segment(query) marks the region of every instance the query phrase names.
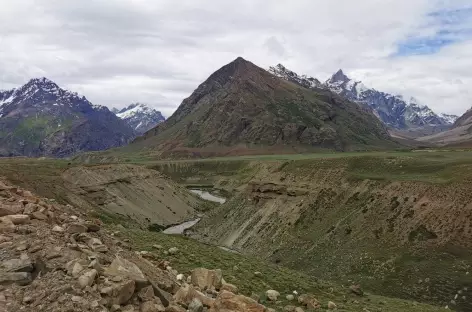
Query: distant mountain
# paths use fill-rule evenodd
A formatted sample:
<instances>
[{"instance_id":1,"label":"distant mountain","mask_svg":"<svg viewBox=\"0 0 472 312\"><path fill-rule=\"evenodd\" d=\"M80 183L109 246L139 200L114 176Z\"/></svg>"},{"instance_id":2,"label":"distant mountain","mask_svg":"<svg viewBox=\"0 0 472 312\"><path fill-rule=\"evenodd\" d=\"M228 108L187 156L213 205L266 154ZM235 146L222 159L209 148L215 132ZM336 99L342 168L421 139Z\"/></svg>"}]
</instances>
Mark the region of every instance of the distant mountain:
<instances>
[{"instance_id":1,"label":"distant mountain","mask_svg":"<svg viewBox=\"0 0 472 312\"><path fill-rule=\"evenodd\" d=\"M120 110L113 108L112 111L114 113L121 119L127 123L136 133L140 135L151 129L157 125L165 120L164 116L158 111L142 103L134 103Z\"/></svg>"},{"instance_id":2,"label":"distant mountain","mask_svg":"<svg viewBox=\"0 0 472 312\"><path fill-rule=\"evenodd\" d=\"M461 147L465 147L469 148L472 147L472 108L467 111L460 117L456 119L451 129L443 132L428 136L418 138L419 141L440 145L444 146Z\"/></svg>"},{"instance_id":3,"label":"distant mountain","mask_svg":"<svg viewBox=\"0 0 472 312\"><path fill-rule=\"evenodd\" d=\"M64 157L72 155L79 152L101 150L125 144L134 137L134 132L127 124L117 117L104 106L94 105L84 97L72 92L62 89L54 82L46 78L32 79L22 87L12 90L0 91L0 156L16 156L20 155L34 157L41 156Z\"/></svg>"},{"instance_id":4,"label":"distant mountain","mask_svg":"<svg viewBox=\"0 0 472 312\"><path fill-rule=\"evenodd\" d=\"M303 150L325 149L334 150L352 150L398 146L389 136L385 127L371 112L326 90L319 89L315 91L278 78L243 58L238 58L214 73L204 82L186 99L182 103L173 115L132 144L134 148L180 151L187 151L191 153L199 153L203 150L219 153L248 153L251 149L284 151L292 149Z\"/></svg>"},{"instance_id":5,"label":"distant mountain","mask_svg":"<svg viewBox=\"0 0 472 312\"><path fill-rule=\"evenodd\" d=\"M342 70L338 71L324 83L320 83L316 78L300 75L286 68L279 63L276 67L270 67L268 71L280 78L293 82L305 87L318 89L323 88L328 89L351 101L364 105L373 109L374 114L383 122L388 126L397 130L407 130L420 133L424 130L427 134L448 129L453 123L458 116L442 114L438 115L425 105L422 105L413 97L406 101L402 96L397 96L366 87L362 82L353 80L346 76Z\"/></svg>"}]
</instances>

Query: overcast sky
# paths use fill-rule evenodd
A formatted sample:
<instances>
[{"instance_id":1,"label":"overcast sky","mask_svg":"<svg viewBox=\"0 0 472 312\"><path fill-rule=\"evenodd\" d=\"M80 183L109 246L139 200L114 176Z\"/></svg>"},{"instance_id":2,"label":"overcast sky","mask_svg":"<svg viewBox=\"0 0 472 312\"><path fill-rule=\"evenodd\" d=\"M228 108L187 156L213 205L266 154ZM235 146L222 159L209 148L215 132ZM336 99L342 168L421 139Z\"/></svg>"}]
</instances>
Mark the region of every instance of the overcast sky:
<instances>
[{"instance_id":1,"label":"overcast sky","mask_svg":"<svg viewBox=\"0 0 472 312\"><path fill-rule=\"evenodd\" d=\"M265 68L280 63L299 73L303 73L325 80L341 67L349 76L379 90L407 96L413 95L437 112L461 114L472 106L472 4L470 0L437 1L433 0L280 0L178 0L0 0L0 90L22 85L33 77L44 76L53 80L62 87L82 94L95 104L119 107L138 101L150 104L169 116L190 93L214 71L239 56Z\"/></svg>"}]
</instances>

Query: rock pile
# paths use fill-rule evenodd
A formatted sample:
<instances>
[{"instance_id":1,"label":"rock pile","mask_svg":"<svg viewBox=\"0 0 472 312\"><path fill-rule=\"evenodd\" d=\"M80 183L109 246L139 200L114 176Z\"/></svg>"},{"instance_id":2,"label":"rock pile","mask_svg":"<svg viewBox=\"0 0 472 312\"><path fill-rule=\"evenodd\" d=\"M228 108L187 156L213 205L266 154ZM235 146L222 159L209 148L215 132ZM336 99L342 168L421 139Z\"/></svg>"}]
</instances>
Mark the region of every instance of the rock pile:
<instances>
[{"instance_id":1,"label":"rock pile","mask_svg":"<svg viewBox=\"0 0 472 312\"><path fill-rule=\"evenodd\" d=\"M185 311L197 312L208 311L212 312L233 311L266 311L265 307L254 300L238 294L237 287L224 281L221 270L195 269L188 278L171 268L170 263L147 252L136 253L131 251L125 242L103 229L99 221L90 219L79 210L67 205L61 205L52 200L37 197L28 191L0 182L0 312L27 311L82 311L103 312L124 311L128 312ZM177 253L179 249L173 248L172 253Z\"/></svg>"}]
</instances>

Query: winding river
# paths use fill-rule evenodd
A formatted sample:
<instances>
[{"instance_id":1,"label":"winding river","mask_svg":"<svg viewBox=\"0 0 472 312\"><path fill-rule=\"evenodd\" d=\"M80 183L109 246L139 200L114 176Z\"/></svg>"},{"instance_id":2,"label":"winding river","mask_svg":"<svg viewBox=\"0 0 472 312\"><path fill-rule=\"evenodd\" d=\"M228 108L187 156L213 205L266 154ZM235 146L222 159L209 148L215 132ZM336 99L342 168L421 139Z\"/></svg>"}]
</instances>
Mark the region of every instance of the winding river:
<instances>
[{"instance_id":1,"label":"winding river","mask_svg":"<svg viewBox=\"0 0 472 312\"><path fill-rule=\"evenodd\" d=\"M164 230L163 233L168 234L183 234L185 230L190 228L192 227L199 222L201 218L196 218L196 219L184 222L180 224L173 226L170 227ZM198 195L202 199L222 204L226 202L226 198L220 197L213 195L207 191L204 191L196 189L191 189L190 192L191 192Z\"/></svg>"}]
</instances>

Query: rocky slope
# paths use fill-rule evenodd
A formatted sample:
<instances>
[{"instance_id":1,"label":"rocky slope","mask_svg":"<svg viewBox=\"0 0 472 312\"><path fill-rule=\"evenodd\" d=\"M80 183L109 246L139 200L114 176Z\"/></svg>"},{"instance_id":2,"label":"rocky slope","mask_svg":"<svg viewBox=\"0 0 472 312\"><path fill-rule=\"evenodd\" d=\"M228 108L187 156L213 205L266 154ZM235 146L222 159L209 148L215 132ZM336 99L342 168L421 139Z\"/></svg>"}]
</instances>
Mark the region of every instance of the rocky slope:
<instances>
[{"instance_id":1,"label":"rocky slope","mask_svg":"<svg viewBox=\"0 0 472 312\"><path fill-rule=\"evenodd\" d=\"M237 287L224 281L221 270L210 270L199 268L192 271L188 278L170 267L170 262L159 258L149 252L131 252L126 240L115 237L119 232L110 232L103 229L99 220L90 219L84 214L70 206L62 206L51 200L37 197L28 191L0 182L0 242L2 251L0 255L0 310L9 312L20 311L131 311L152 312L158 311L181 312L188 311L201 312L204 307L210 312L237 311L266 311L265 307L254 300L237 294ZM178 248L173 247L166 253L172 255L178 253Z\"/></svg>"},{"instance_id":2,"label":"rocky slope","mask_svg":"<svg viewBox=\"0 0 472 312\"><path fill-rule=\"evenodd\" d=\"M361 81L355 81L347 77L341 69L324 83L322 83L315 78L304 75L299 75L289 70L279 63L276 67L269 67L269 71L278 77L297 83L305 87L314 88L326 88L344 97L349 100L372 108L377 117L388 126L398 130L407 130L412 135L419 136L439 132L445 130L453 124L457 116L444 114L435 114L427 105L422 105L414 98L406 100L401 96L396 96L367 87Z\"/></svg>"},{"instance_id":3,"label":"rocky slope","mask_svg":"<svg viewBox=\"0 0 472 312\"><path fill-rule=\"evenodd\" d=\"M65 157L84 151L91 151L107 149L125 144L134 137L134 131L105 107L92 104L84 97L72 92L62 89L52 81L45 78L31 80L20 88L6 91L0 91L0 156L21 156L36 157L40 156Z\"/></svg>"},{"instance_id":4,"label":"rocky slope","mask_svg":"<svg viewBox=\"0 0 472 312\"><path fill-rule=\"evenodd\" d=\"M134 103L120 110L116 109L111 110L118 117L124 121L139 135L143 134L165 120L165 119L161 112L154 109L150 107L143 103Z\"/></svg>"},{"instance_id":5,"label":"rocky slope","mask_svg":"<svg viewBox=\"0 0 472 312\"><path fill-rule=\"evenodd\" d=\"M167 120L148 132L132 145L136 149L180 150L189 153L200 153L202 149L217 150L221 153L239 149L248 151L252 148L288 150L292 149L307 150L326 149L339 151L399 146L389 136L383 125L368 111L326 90L314 91L276 77L242 58L238 58L214 73L193 92L191 96L184 100L175 113Z\"/></svg>"}]
</instances>

